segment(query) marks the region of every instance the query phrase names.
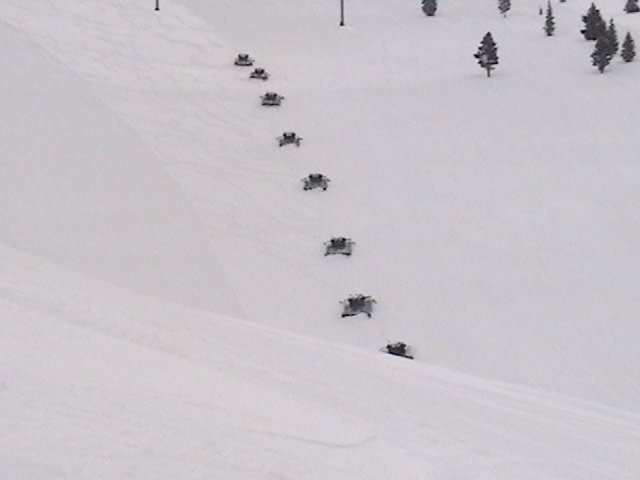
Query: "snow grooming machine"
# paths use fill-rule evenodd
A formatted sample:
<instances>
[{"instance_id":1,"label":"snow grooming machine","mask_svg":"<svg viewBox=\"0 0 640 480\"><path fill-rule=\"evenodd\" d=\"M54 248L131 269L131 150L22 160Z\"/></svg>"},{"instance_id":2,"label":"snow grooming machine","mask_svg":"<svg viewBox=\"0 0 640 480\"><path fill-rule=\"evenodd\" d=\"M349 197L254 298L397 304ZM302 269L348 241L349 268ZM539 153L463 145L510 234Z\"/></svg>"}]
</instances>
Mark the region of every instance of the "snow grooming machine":
<instances>
[{"instance_id":1,"label":"snow grooming machine","mask_svg":"<svg viewBox=\"0 0 640 480\"><path fill-rule=\"evenodd\" d=\"M377 302L373 297L360 294L355 294L340 302L343 304L343 311L341 315L342 318L349 316L354 316L361 313L365 314L370 318L372 314L373 304Z\"/></svg>"},{"instance_id":2,"label":"snow grooming machine","mask_svg":"<svg viewBox=\"0 0 640 480\"><path fill-rule=\"evenodd\" d=\"M264 81L268 80L268 79L270 75L262 68L256 68L250 73L249 78L252 79L260 79Z\"/></svg>"},{"instance_id":3,"label":"snow grooming machine","mask_svg":"<svg viewBox=\"0 0 640 480\"><path fill-rule=\"evenodd\" d=\"M261 104L264 106L280 106L282 101L285 97L273 92L268 92L261 96Z\"/></svg>"},{"instance_id":4,"label":"snow grooming machine","mask_svg":"<svg viewBox=\"0 0 640 480\"><path fill-rule=\"evenodd\" d=\"M310 190L320 188L323 190L327 190L330 179L322 174L318 173L311 173L306 177L301 180L304 182L303 190Z\"/></svg>"},{"instance_id":5,"label":"snow grooming machine","mask_svg":"<svg viewBox=\"0 0 640 480\"><path fill-rule=\"evenodd\" d=\"M329 255L340 254L348 256L352 254L353 245L356 244L351 239L343 237L332 237L329 241L324 243L326 248L325 252L325 256Z\"/></svg>"},{"instance_id":6,"label":"snow grooming machine","mask_svg":"<svg viewBox=\"0 0 640 480\"><path fill-rule=\"evenodd\" d=\"M392 343L388 343L384 348L383 351L389 354L396 356L405 357L403 358L413 359L414 357L410 355L410 349L408 345L403 342L396 342Z\"/></svg>"},{"instance_id":7,"label":"snow grooming machine","mask_svg":"<svg viewBox=\"0 0 640 480\"><path fill-rule=\"evenodd\" d=\"M254 61L248 54L244 53L239 53L236 58L234 62L235 66L252 66Z\"/></svg>"},{"instance_id":8,"label":"snow grooming machine","mask_svg":"<svg viewBox=\"0 0 640 480\"><path fill-rule=\"evenodd\" d=\"M294 132L284 132L281 136L277 138L280 147L290 144L295 144L298 148L303 138L299 136Z\"/></svg>"}]
</instances>

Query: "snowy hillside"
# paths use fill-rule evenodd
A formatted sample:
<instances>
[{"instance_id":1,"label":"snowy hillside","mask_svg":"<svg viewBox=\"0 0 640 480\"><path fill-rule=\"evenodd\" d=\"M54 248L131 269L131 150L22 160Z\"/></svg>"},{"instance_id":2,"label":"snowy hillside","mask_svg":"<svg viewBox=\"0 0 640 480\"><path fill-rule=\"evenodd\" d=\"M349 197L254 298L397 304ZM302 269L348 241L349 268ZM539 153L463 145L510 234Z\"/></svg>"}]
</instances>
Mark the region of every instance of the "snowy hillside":
<instances>
[{"instance_id":1,"label":"snowy hillside","mask_svg":"<svg viewBox=\"0 0 640 480\"><path fill-rule=\"evenodd\" d=\"M636 162L639 64L615 60L602 76L589 62L593 45L578 34L588 1L554 2L557 35L545 38L537 2L522 0L502 19L493 0L442 0L436 16L428 19L414 1L346 0L346 27L338 28L338 1L162 0L159 13L150 2L117 0L62 2L6 0L0 19L3 105L0 246L0 432L0 460L7 478L377 478L514 479L636 479L640 473L640 355L638 222L640 170ZM487 30L495 37L501 62L489 80L472 57ZM605 18L614 17L620 38L628 31L640 40L640 15L624 15L620 1L597 2ZM359 291L377 298L373 317L340 318L340 300ZM323 243L335 234L357 241L352 257L323 257ZM268 82L248 80L249 70L232 65L238 52L247 52L272 75ZM411 343L416 362L381 355L378 349L392 339ZM332 179L328 191L302 192L301 178L317 170ZM280 108L261 108L259 96L271 89L287 97ZM292 129L304 138L302 146L277 148L276 137Z\"/></svg>"},{"instance_id":2,"label":"snowy hillside","mask_svg":"<svg viewBox=\"0 0 640 480\"><path fill-rule=\"evenodd\" d=\"M186 478L265 479L364 479L388 477L466 479L636 479L639 471L640 418L636 415L519 387L478 380L425 364L316 341L132 294L4 248L1 259L13 281L3 282L0 411L2 479Z\"/></svg>"}]
</instances>

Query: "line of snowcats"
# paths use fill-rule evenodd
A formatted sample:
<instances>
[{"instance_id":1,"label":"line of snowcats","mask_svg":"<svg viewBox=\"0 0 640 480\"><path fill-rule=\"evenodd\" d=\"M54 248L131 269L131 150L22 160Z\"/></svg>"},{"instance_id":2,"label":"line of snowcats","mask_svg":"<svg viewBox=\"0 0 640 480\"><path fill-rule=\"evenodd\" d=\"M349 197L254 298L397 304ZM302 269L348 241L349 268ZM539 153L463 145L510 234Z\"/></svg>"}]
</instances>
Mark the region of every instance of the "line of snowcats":
<instances>
[{"instance_id":1,"label":"line of snowcats","mask_svg":"<svg viewBox=\"0 0 640 480\"><path fill-rule=\"evenodd\" d=\"M339 302L343 305L342 318L362 314L371 317L376 300L371 295L355 294ZM344 237L333 237L325 243L325 255L338 255L351 256L355 243L352 239ZM330 179L320 173L311 173L301 180L305 191L316 189L327 190ZM382 350L387 353L405 358L414 359L410 354L408 345L403 342L389 342ZM285 97L273 91L268 91L260 97L261 105L267 107L276 107L280 106ZM301 137L292 131L287 131L277 138L278 146L294 145L298 148L302 141ZM234 61L235 66L248 67L254 66L254 59L246 53L239 53ZM267 81L271 75L264 68L256 67L249 73L249 78Z\"/></svg>"}]
</instances>

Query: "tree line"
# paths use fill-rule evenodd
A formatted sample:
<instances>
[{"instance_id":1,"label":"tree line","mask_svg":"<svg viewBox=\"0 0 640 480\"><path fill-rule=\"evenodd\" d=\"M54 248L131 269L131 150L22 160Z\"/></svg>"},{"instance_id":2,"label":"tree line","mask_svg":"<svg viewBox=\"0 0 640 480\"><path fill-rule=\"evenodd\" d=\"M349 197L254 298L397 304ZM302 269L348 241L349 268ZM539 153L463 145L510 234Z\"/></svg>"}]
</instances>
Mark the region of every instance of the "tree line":
<instances>
[{"instance_id":1,"label":"tree line","mask_svg":"<svg viewBox=\"0 0 640 480\"><path fill-rule=\"evenodd\" d=\"M620 46L616 29L613 18L606 23L597 7L593 2L582 19L584 28L579 31L587 41L595 41L594 49L591 55L592 65L596 67L601 74L620 50L620 55L624 62L632 62L635 57L635 43L628 30ZM489 77L499 62L497 51L497 45L491 33L487 32L483 38L477 51L474 55L480 67L484 69ZM546 10L539 8L539 15L544 14L543 32L550 37L555 34L556 24L553 9L550 0L547 1ZM424 13L430 17L435 16L438 8L438 0L421 0L421 6ZM623 10L627 13L635 13L640 12L639 0L626 0ZM511 0L498 0L498 12L505 17L511 8ZM562 4L567 0L559 0Z\"/></svg>"}]
</instances>

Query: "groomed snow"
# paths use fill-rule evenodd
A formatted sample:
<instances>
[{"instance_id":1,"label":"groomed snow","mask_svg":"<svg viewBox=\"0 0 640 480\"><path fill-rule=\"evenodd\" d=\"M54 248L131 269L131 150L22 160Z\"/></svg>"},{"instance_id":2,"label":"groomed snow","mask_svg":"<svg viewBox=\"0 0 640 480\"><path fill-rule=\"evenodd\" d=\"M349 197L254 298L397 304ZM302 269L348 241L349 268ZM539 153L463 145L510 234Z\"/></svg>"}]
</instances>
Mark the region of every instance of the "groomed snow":
<instances>
[{"instance_id":1,"label":"groomed snow","mask_svg":"<svg viewBox=\"0 0 640 480\"><path fill-rule=\"evenodd\" d=\"M6 0L0 15L3 167L0 178L0 403L0 478L297 479L354 478L636 480L640 474L640 361L638 220L640 171L636 159L638 65L615 60L602 76L589 63L592 44L579 37L580 19L590 1L554 3L558 35L544 38L537 2L522 0L502 19L493 0L443 0L435 18L426 18L414 1L346 0L347 26L338 29L338 2L161 0L161 12L153 12L153 2ZM471 57L488 29L498 43L501 63L489 80ZM339 300L359 291L378 299L373 317L341 319ZM628 30L640 40L640 15L625 15L617 1L598 1L605 18L614 17L620 39ZM248 52L273 75L268 82L249 82L248 71L231 65L238 52ZM323 257L322 243L333 235L346 235L357 241L353 257ZM415 362L383 355L377 350L389 340L405 340L414 348ZM302 192L300 178L318 170L332 179L327 192ZM287 97L280 109L264 109L257 98L269 89ZM278 147L275 138L287 129L304 136L302 147Z\"/></svg>"}]
</instances>

